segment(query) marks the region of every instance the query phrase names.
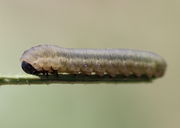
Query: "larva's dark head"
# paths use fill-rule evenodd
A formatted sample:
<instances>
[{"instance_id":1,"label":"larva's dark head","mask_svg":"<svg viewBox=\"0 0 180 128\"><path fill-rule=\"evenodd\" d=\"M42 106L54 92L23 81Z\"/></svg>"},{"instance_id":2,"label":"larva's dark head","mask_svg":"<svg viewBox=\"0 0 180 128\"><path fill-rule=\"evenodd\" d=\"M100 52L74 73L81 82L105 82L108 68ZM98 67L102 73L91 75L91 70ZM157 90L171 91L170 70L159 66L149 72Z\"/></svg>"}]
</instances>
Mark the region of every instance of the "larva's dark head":
<instances>
[{"instance_id":1,"label":"larva's dark head","mask_svg":"<svg viewBox=\"0 0 180 128\"><path fill-rule=\"evenodd\" d=\"M21 66L24 71L29 74L38 75L40 72L35 69L32 65L24 61L23 60Z\"/></svg>"}]
</instances>

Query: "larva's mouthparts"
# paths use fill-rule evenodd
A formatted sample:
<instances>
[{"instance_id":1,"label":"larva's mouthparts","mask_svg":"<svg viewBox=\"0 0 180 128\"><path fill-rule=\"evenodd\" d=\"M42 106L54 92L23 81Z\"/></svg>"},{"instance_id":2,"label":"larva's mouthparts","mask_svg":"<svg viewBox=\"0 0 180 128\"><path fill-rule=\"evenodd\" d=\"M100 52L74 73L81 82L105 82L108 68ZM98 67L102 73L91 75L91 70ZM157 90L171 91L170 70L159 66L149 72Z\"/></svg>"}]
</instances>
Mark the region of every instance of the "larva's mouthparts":
<instances>
[{"instance_id":1,"label":"larva's mouthparts","mask_svg":"<svg viewBox=\"0 0 180 128\"><path fill-rule=\"evenodd\" d=\"M22 61L22 62L21 66L24 71L29 74L38 75L40 72L36 70L33 66L25 61Z\"/></svg>"}]
</instances>

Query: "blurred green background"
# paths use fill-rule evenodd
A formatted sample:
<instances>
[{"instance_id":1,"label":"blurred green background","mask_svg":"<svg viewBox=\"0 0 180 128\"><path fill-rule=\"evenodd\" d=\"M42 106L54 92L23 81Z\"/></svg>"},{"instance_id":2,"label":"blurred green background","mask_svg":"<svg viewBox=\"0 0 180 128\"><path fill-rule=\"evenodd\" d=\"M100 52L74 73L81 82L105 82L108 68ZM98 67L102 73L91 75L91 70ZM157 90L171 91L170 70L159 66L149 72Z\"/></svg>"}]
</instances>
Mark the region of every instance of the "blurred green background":
<instances>
[{"instance_id":1,"label":"blurred green background","mask_svg":"<svg viewBox=\"0 0 180 128\"><path fill-rule=\"evenodd\" d=\"M164 77L156 80L152 83L106 84L89 85L77 84L54 85L10 86L0 86L0 128L94 128L180 128L180 62L179 58L180 52L180 40L179 36L180 30L180 1L176 0L82 0L0 0L0 59L1 57L0 70L0 74L25 74L21 69L19 59L23 51L37 44L56 44L63 47L84 48L122 48L141 49L156 52L165 58L168 64L168 68Z\"/></svg>"}]
</instances>

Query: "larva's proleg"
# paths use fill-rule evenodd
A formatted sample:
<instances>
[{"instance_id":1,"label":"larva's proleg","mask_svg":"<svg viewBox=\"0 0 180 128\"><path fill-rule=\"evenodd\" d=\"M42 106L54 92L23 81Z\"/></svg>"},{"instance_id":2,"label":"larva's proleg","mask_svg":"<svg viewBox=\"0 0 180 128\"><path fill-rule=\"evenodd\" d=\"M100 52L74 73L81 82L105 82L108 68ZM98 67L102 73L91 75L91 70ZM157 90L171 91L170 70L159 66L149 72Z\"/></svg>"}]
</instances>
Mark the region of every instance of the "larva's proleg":
<instances>
[{"instance_id":1,"label":"larva's proleg","mask_svg":"<svg viewBox=\"0 0 180 128\"><path fill-rule=\"evenodd\" d=\"M38 75L42 73L61 73L80 74L85 74L89 75L96 74L100 76L107 74L111 76L121 75L126 76L134 75L138 77L145 75L148 77L160 77L164 75L166 68L166 63L164 59L158 55L154 53L150 52L136 50L124 49L83 49L63 48L58 46L52 45L39 45L26 50L23 54L21 58L22 68L26 73L31 74Z\"/></svg>"}]
</instances>

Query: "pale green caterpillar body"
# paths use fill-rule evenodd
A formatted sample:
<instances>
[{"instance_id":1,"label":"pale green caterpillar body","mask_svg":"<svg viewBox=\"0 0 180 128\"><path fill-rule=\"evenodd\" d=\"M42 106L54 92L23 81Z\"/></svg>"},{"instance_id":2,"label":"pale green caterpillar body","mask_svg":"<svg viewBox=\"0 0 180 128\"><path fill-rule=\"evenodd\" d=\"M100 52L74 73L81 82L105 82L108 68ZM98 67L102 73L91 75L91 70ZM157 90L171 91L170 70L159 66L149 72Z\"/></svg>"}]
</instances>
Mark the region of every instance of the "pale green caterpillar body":
<instances>
[{"instance_id":1,"label":"pale green caterpillar body","mask_svg":"<svg viewBox=\"0 0 180 128\"><path fill-rule=\"evenodd\" d=\"M44 73L50 74L57 73L57 74L62 73L76 74L97 75L102 76L106 74L113 77L117 75L121 75L126 76L134 75L140 77L144 75L150 78L153 77L160 77L164 75L167 65L164 59L160 56L154 53L145 51L128 49L82 49L68 48L64 48L54 45L39 45L26 50L23 54L21 58L22 66L23 70L27 73L37 75Z\"/></svg>"}]
</instances>

